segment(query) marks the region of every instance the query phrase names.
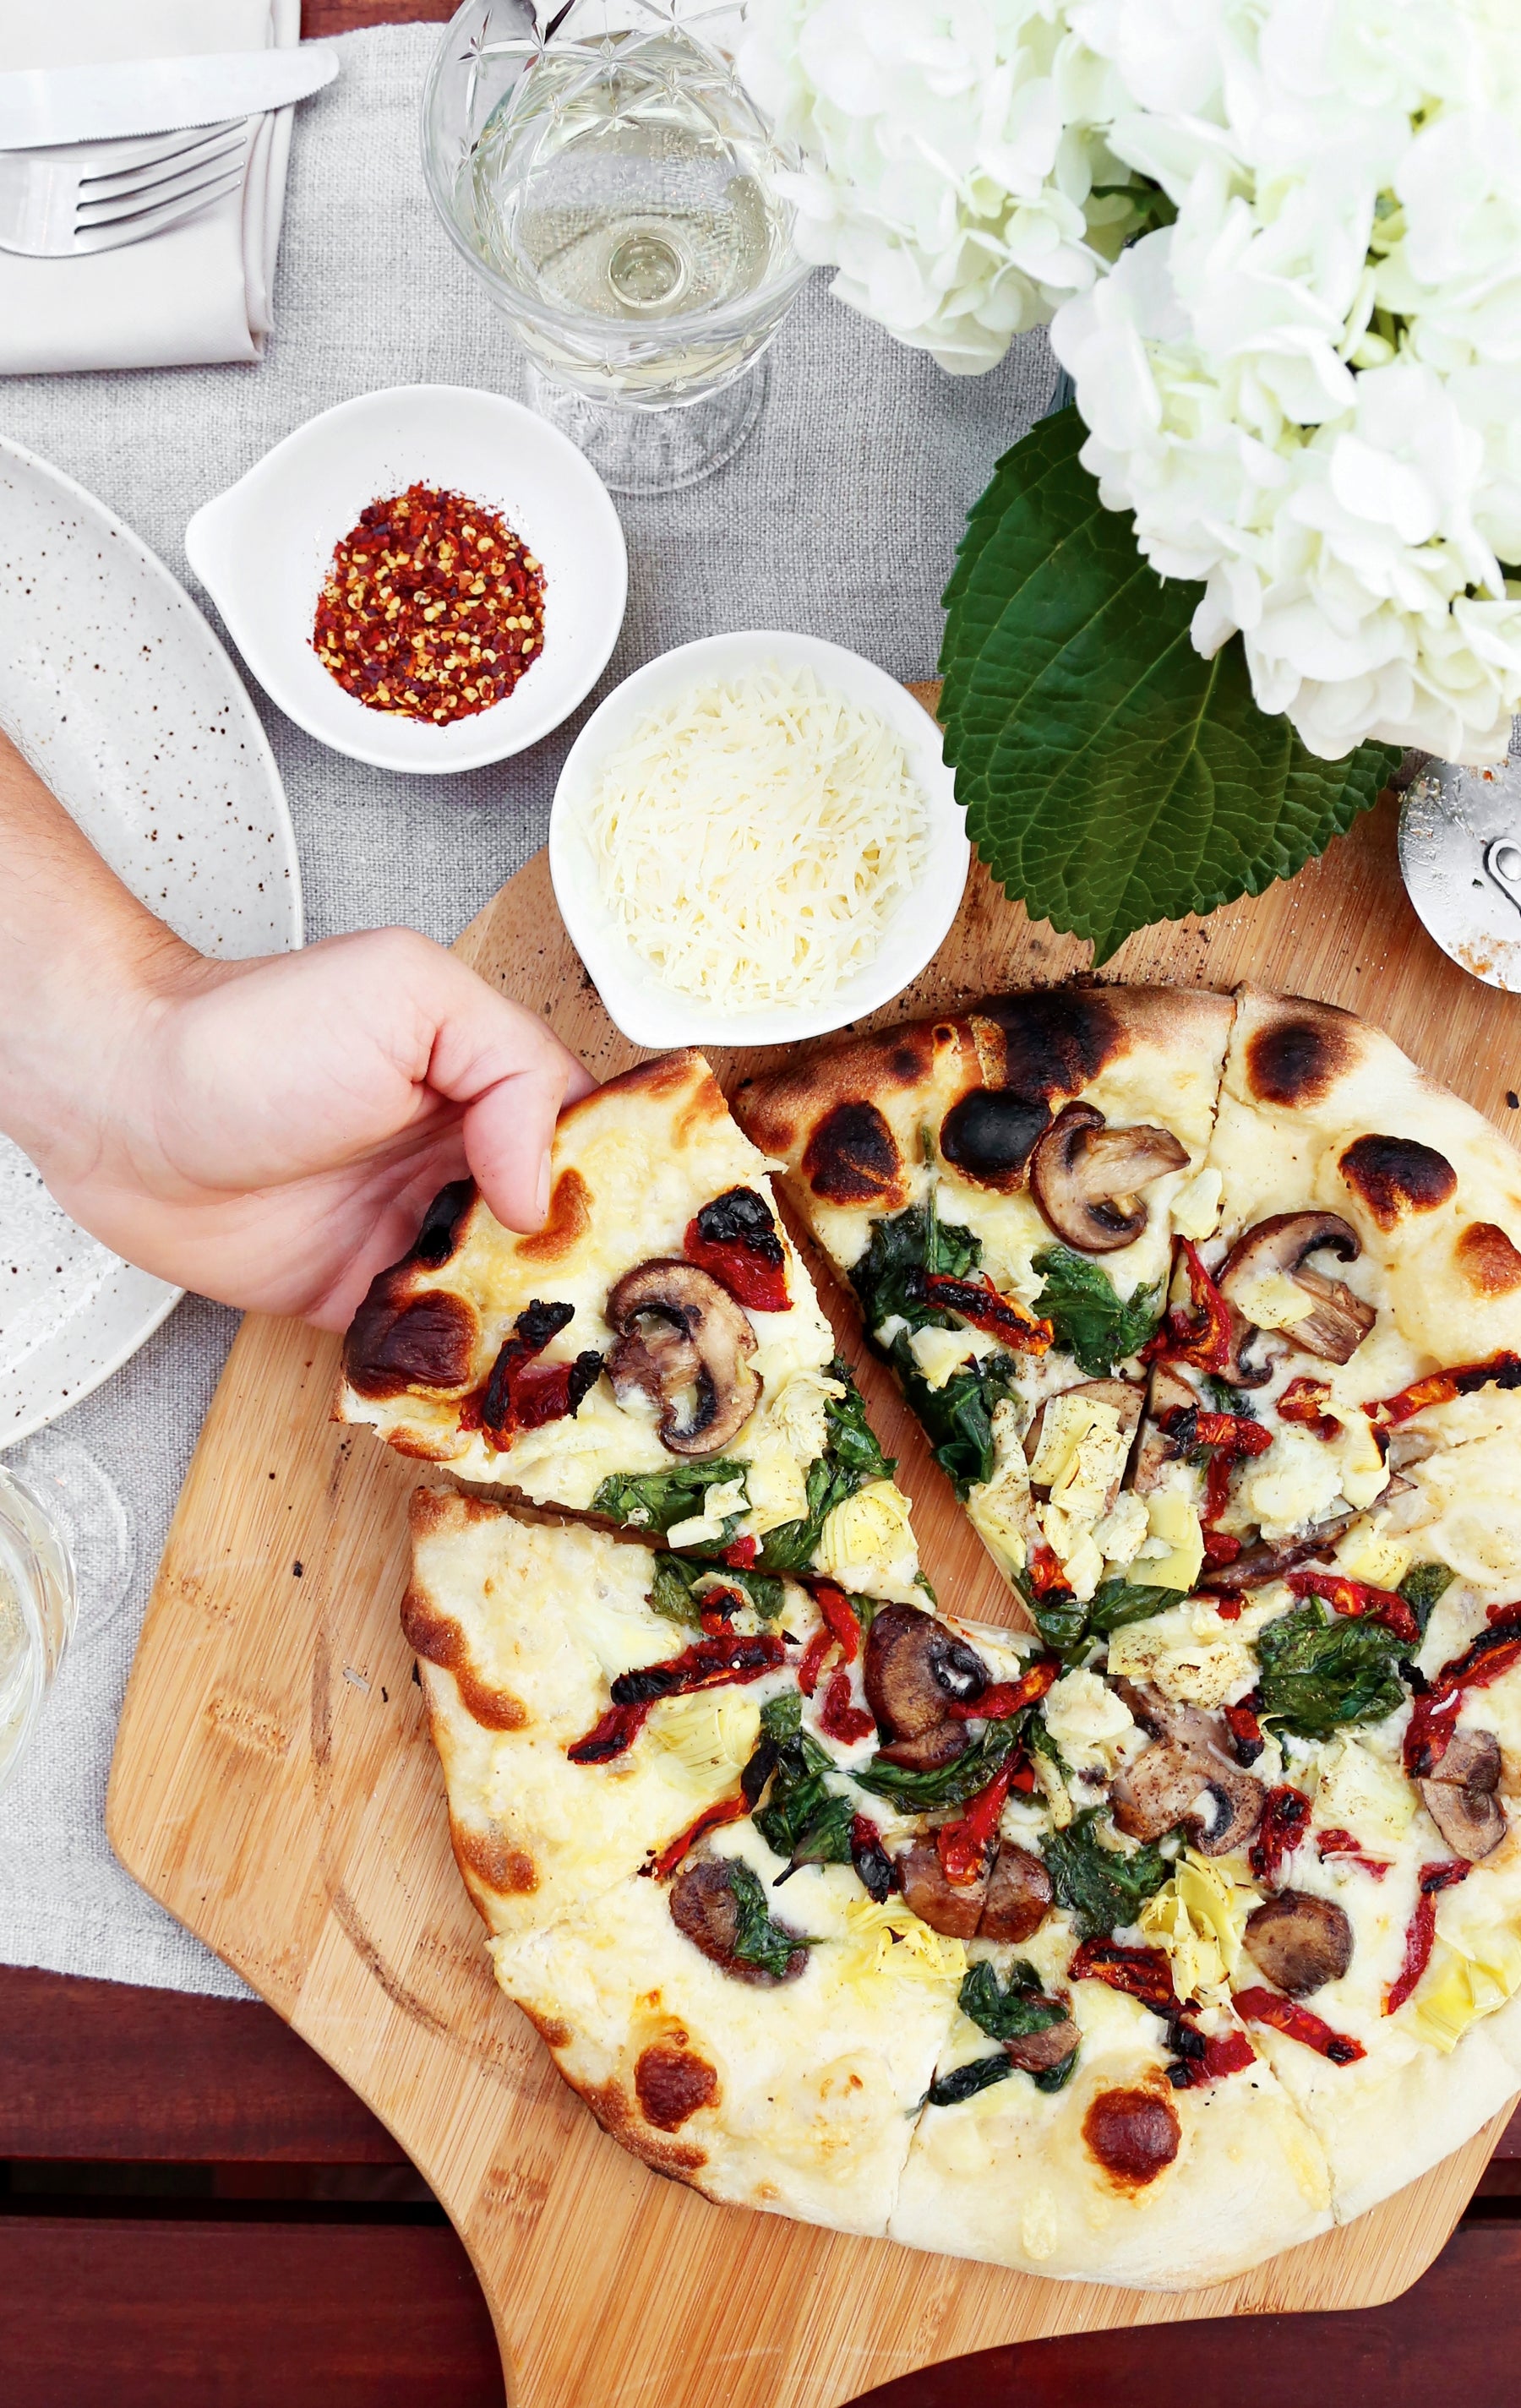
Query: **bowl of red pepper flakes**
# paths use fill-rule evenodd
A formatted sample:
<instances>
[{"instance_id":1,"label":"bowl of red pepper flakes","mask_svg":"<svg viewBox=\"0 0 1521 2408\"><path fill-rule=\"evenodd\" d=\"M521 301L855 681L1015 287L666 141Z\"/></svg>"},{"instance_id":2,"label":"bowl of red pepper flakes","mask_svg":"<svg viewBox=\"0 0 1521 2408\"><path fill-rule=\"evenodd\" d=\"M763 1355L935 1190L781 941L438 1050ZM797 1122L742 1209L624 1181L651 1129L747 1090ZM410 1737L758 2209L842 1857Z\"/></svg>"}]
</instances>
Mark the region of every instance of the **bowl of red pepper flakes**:
<instances>
[{"instance_id":1,"label":"bowl of red pepper flakes","mask_svg":"<svg viewBox=\"0 0 1521 2408\"><path fill-rule=\"evenodd\" d=\"M545 618L544 576L540 563L497 514L459 494L417 481L400 494L370 502L337 548L317 601L312 640L319 658L343 689L369 708L441 725L474 715L506 699L542 653Z\"/></svg>"},{"instance_id":2,"label":"bowl of red pepper flakes","mask_svg":"<svg viewBox=\"0 0 1521 2408\"><path fill-rule=\"evenodd\" d=\"M505 758L545 737L579 705L605 667L622 624L628 571L622 528L606 489L581 453L549 423L504 396L453 387L412 386L365 395L309 421L190 521L185 550L251 671L284 712L329 746L379 767L427 773L466 770Z\"/></svg>"}]
</instances>

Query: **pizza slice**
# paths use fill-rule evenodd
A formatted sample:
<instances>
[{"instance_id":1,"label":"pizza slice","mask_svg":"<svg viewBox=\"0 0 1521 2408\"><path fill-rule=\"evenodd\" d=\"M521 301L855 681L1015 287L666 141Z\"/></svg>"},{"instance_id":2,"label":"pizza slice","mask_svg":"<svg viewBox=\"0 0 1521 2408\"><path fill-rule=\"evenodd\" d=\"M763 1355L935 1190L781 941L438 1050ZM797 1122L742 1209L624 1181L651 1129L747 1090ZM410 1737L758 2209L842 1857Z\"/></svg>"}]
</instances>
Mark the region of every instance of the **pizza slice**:
<instances>
[{"instance_id":1,"label":"pizza slice","mask_svg":"<svg viewBox=\"0 0 1521 2408\"><path fill-rule=\"evenodd\" d=\"M1199 1177L1212 1130L1233 1006L1223 996L1160 989L1061 989L996 997L970 1012L852 1038L739 1088L735 1110L755 1142L784 1163L787 1192L856 1297L871 1343L888 1358L979 1533L1009 1578L1042 1560L1081 1598L1128 1577L1165 1582L1171 1540L1121 1487L1141 1414L1144 1378L1139 1356L1159 1322L1176 1232L1212 1224L1213 1186Z\"/></svg>"},{"instance_id":2,"label":"pizza slice","mask_svg":"<svg viewBox=\"0 0 1521 2408\"><path fill-rule=\"evenodd\" d=\"M641 1065L567 1108L556 1128L549 1216L540 1232L517 1236L497 1223L469 1181L445 1188L427 1212L410 1254L375 1281L347 1333L339 1417L372 1428L397 1451L544 1506L596 1515L672 1550L756 1567L768 1577L813 1565L849 1586L911 1597L919 1570L909 1514L804 1269L776 1216L765 1161L733 1122L705 1058L689 1051Z\"/></svg>"}]
</instances>

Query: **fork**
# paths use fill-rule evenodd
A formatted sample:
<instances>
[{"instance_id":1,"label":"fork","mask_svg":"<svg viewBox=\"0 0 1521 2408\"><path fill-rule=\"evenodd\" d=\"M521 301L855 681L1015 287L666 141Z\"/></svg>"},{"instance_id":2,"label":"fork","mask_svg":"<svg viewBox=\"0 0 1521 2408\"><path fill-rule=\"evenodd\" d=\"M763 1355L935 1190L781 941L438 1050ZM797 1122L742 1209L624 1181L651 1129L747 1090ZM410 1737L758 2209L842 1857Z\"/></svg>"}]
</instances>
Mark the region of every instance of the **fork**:
<instances>
[{"instance_id":1,"label":"fork","mask_svg":"<svg viewBox=\"0 0 1521 2408\"><path fill-rule=\"evenodd\" d=\"M231 120L213 126L124 141L94 141L0 154L0 251L37 257L85 255L136 243L197 214L237 188L246 165L248 120Z\"/></svg>"}]
</instances>

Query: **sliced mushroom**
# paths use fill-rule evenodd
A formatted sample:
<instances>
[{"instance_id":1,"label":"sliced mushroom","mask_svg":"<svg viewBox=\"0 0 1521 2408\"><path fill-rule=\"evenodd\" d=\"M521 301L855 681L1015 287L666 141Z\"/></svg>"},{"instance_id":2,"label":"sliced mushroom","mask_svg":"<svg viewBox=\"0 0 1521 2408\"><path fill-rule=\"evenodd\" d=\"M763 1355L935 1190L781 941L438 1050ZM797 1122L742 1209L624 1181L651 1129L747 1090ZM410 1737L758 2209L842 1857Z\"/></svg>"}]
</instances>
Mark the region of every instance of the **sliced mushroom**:
<instances>
[{"instance_id":1,"label":"sliced mushroom","mask_svg":"<svg viewBox=\"0 0 1521 2408\"><path fill-rule=\"evenodd\" d=\"M1289 1888L1262 1903L1246 1920L1243 1936L1245 1948L1270 1982L1292 1998L1303 1998L1345 1974L1352 1960L1355 1936L1348 1916L1335 1901Z\"/></svg>"},{"instance_id":2,"label":"sliced mushroom","mask_svg":"<svg viewBox=\"0 0 1521 2408\"><path fill-rule=\"evenodd\" d=\"M1101 1379L1079 1383L1044 1399L1036 1411L1023 1442L1027 1462L1033 1463L1039 1452L1047 1412L1058 1398L1083 1397L1111 1407L1118 1416L1121 1430L1128 1440L1140 1426L1144 1394L1140 1385L1118 1379ZM1106 1498L1105 1511L1112 1504L1123 1477L1123 1463Z\"/></svg>"},{"instance_id":3,"label":"sliced mushroom","mask_svg":"<svg viewBox=\"0 0 1521 2408\"><path fill-rule=\"evenodd\" d=\"M1126 1681L1113 1684L1139 1724L1152 1734L1155 1742L1119 1773L1110 1798L1115 1825L1127 1835L1146 1842L1184 1825L1202 1855L1221 1856L1241 1846L1259 1822L1266 1795L1265 1786L1233 1759L1224 1725L1199 1709L1171 1703Z\"/></svg>"},{"instance_id":4,"label":"sliced mushroom","mask_svg":"<svg viewBox=\"0 0 1521 2408\"><path fill-rule=\"evenodd\" d=\"M620 1339L608 1358L607 1370L621 1402L635 1389L649 1395L659 1405L658 1436L668 1452L688 1457L717 1455L747 1421L760 1398L761 1383L751 1363L757 1341L747 1313L714 1278L684 1260L649 1260L624 1275L610 1292L604 1313Z\"/></svg>"},{"instance_id":5,"label":"sliced mushroom","mask_svg":"<svg viewBox=\"0 0 1521 2408\"><path fill-rule=\"evenodd\" d=\"M1492 1853L1508 1832L1507 1814L1496 1793L1501 1771L1501 1752L1494 1733L1471 1728L1454 1733L1433 1772L1418 1783L1422 1798L1442 1836L1457 1856L1475 1863Z\"/></svg>"},{"instance_id":6,"label":"sliced mushroom","mask_svg":"<svg viewBox=\"0 0 1521 2408\"><path fill-rule=\"evenodd\" d=\"M1202 1402L1193 1386L1169 1365L1159 1361L1152 1367L1145 1404L1145 1421L1135 1458L1131 1486L1140 1494L1147 1494L1158 1484L1165 1468L1178 1457L1179 1444L1160 1425L1169 1416L1188 1412Z\"/></svg>"},{"instance_id":7,"label":"sliced mushroom","mask_svg":"<svg viewBox=\"0 0 1521 2408\"><path fill-rule=\"evenodd\" d=\"M1051 2024L1037 2031L1003 2042L1003 2046L1012 2063L1019 2070L1032 2073L1047 2071L1065 2061L1078 2044L1080 2037L1078 2027L1071 2017L1066 2016L1059 2022Z\"/></svg>"},{"instance_id":8,"label":"sliced mushroom","mask_svg":"<svg viewBox=\"0 0 1521 2408\"><path fill-rule=\"evenodd\" d=\"M739 1959L734 1950L739 1932L738 1904L731 1885L731 1869L725 1861L709 1858L682 1872L673 1884L668 1898L670 1914L679 1929L711 1961L733 1977L757 1986L771 1986L798 1978L808 1963L808 1949L801 1937L787 1959L784 1971L779 1975Z\"/></svg>"},{"instance_id":9,"label":"sliced mushroom","mask_svg":"<svg viewBox=\"0 0 1521 2408\"><path fill-rule=\"evenodd\" d=\"M1149 1124L1108 1128L1104 1115L1090 1104L1070 1103L1034 1145L1030 1159L1030 1183L1039 1208L1051 1227L1069 1244L1086 1253L1110 1253L1132 1243L1146 1227L1150 1211L1140 1191L1165 1173L1186 1166L1187 1151L1170 1132Z\"/></svg>"},{"instance_id":10,"label":"sliced mushroom","mask_svg":"<svg viewBox=\"0 0 1521 2408\"><path fill-rule=\"evenodd\" d=\"M970 1743L969 1734L963 1723L946 1720L917 1735L885 1744L879 1751L883 1761L912 1771L937 1770L962 1755Z\"/></svg>"},{"instance_id":11,"label":"sliced mushroom","mask_svg":"<svg viewBox=\"0 0 1521 2408\"><path fill-rule=\"evenodd\" d=\"M1325 1554L1334 1541L1344 1533L1358 1515L1352 1510L1321 1522L1303 1537L1275 1545L1261 1543L1246 1550L1230 1564L1210 1570L1207 1585L1212 1593L1234 1593L1270 1582L1310 1557ZM1385 1489L1381 1502L1390 1495L1390 1489Z\"/></svg>"},{"instance_id":12,"label":"sliced mushroom","mask_svg":"<svg viewBox=\"0 0 1521 2408\"><path fill-rule=\"evenodd\" d=\"M1293 1346L1338 1364L1346 1362L1374 1325L1377 1313L1343 1283L1309 1267L1308 1256L1327 1248L1344 1263L1355 1261L1362 1251L1359 1238L1348 1221L1330 1211L1313 1211L1270 1216L1246 1232L1231 1250L1217 1278L1221 1292L1236 1310L1244 1312L1252 1282L1273 1273L1289 1277L1313 1301L1313 1311L1282 1331Z\"/></svg>"},{"instance_id":13,"label":"sliced mushroom","mask_svg":"<svg viewBox=\"0 0 1521 2408\"><path fill-rule=\"evenodd\" d=\"M975 1699L988 1684L988 1669L979 1655L932 1616L908 1604L889 1604L874 1616L867 1642L863 1670L866 1697L883 1737L890 1741L914 1740L937 1730L946 1720L949 1704Z\"/></svg>"},{"instance_id":14,"label":"sliced mushroom","mask_svg":"<svg viewBox=\"0 0 1521 2408\"><path fill-rule=\"evenodd\" d=\"M1000 1847L989 1877L978 1931L979 1936L989 1941L1020 1943L1032 1937L1052 1907L1054 1893L1051 1878L1040 1856L1007 1841Z\"/></svg>"},{"instance_id":15,"label":"sliced mushroom","mask_svg":"<svg viewBox=\"0 0 1521 2408\"><path fill-rule=\"evenodd\" d=\"M953 1884L947 1881L933 1837L914 1841L896 1856L895 1863L905 1902L930 1928L951 1937L969 1940L976 1936L988 1887L986 1873L969 1884Z\"/></svg>"}]
</instances>

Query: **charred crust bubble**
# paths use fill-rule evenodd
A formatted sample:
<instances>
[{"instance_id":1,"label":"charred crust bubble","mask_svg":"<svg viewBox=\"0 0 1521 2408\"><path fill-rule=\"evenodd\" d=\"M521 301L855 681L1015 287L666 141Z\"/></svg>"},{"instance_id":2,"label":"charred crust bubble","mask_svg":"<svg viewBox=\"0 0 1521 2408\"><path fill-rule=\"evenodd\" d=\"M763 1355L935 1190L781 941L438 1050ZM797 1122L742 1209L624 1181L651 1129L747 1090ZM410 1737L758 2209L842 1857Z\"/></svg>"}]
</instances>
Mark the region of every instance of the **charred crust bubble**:
<instances>
[{"instance_id":1,"label":"charred crust bubble","mask_svg":"<svg viewBox=\"0 0 1521 2408\"><path fill-rule=\"evenodd\" d=\"M896 1198L901 1175L901 1160L897 1141L882 1111L868 1100L847 1100L833 1107L814 1127L802 1157L802 1168L815 1195L826 1202L847 1205Z\"/></svg>"},{"instance_id":2,"label":"charred crust bubble","mask_svg":"<svg viewBox=\"0 0 1521 2408\"><path fill-rule=\"evenodd\" d=\"M770 1208L755 1190L737 1186L704 1205L696 1215L698 1233L709 1244L741 1246L759 1260L779 1268L784 1263L784 1253Z\"/></svg>"},{"instance_id":3,"label":"charred crust bubble","mask_svg":"<svg viewBox=\"0 0 1521 2408\"><path fill-rule=\"evenodd\" d=\"M646 2123L667 2132L678 2130L694 2114L715 2103L720 2093L716 2069L703 2057L669 2042L652 2043L641 2052L635 2068L635 2090Z\"/></svg>"},{"instance_id":4,"label":"charred crust bubble","mask_svg":"<svg viewBox=\"0 0 1521 2408\"><path fill-rule=\"evenodd\" d=\"M1341 1076L1352 1067L1354 1049L1347 1030L1330 1019L1306 1019L1284 1020L1257 1031L1247 1046L1247 1073L1252 1094L1261 1100L1285 1107L1299 1107L1322 1101Z\"/></svg>"},{"instance_id":5,"label":"charred crust bubble","mask_svg":"<svg viewBox=\"0 0 1521 2408\"><path fill-rule=\"evenodd\" d=\"M1083 2137L1091 2153L1116 2185L1126 2189L1141 2189L1154 2181L1177 2156L1181 2139L1181 2123L1170 2099L1160 2091L1136 2086L1098 2093L1083 2120Z\"/></svg>"},{"instance_id":6,"label":"charred crust bubble","mask_svg":"<svg viewBox=\"0 0 1521 2408\"><path fill-rule=\"evenodd\" d=\"M1101 991L1057 987L991 999L980 1007L978 1016L999 1026L1005 1046L1004 1084L1028 1099L1075 1095L1126 1049L1123 1023L1112 1000Z\"/></svg>"},{"instance_id":7,"label":"charred crust bubble","mask_svg":"<svg viewBox=\"0 0 1521 2408\"><path fill-rule=\"evenodd\" d=\"M1434 1211L1450 1198L1456 1187L1456 1173L1450 1162L1437 1150L1413 1139L1370 1134L1353 1141L1339 1157L1343 1181L1362 1201L1381 1229L1390 1231L1408 1214Z\"/></svg>"},{"instance_id":8,"label":"charred crust bubble","mask_svg":"<svg viewBox=\"0 0 1521 2408\"><path fill-rule=\"evenodd\" d=\"M395 1292L395 1269L380 1274L357 1310L345 1340L344 1367L347 1379L357 1394L370 1399L386 1399L414 1389L457 1391L468 1385L478 1333L476 1314L465 1299L448 1291L428 1292L398 1305Z\"/></svg>"},{"instance_id":9,"label":"charred crust bubble","mask_svg":"<svg viewBox=\"0 0 1521 2408\"><path fill-rule=\"evenodd\" d=\"M952 1108L941 1125L940 1143L942 1157L980 1184L1009 1191L1022 1185L1030 1153L1051 1121L1049 1106L1009 1088L975 1088Z\"/></svg>"},{"instance_id":10,"label":"charred crust bubble","mask_svg":"<svg viewBox=\"0 0 1521 2408\"><path fill-rule=\"evenodd\" d=\"M476 1196L475 1182L470 1178L452 1182L441 1189L429 1205L412 1249L411 1259L425 1269L439 1269L450 1261L456 1251L463 1224Z\"/></svg>"},{"instance_id":11,"label":"charred crust bubble","mask_svg":"<svg viewBox=\"0 0 1521 2408\"><path fill-rule=\"evenodd\" d=\"M1521 1286L1521 1254L1502 1229L1493 1223L1474 1223L1462 1229L1454 1247L1456 1266L1465 1282L1476 1296L1490 1298L1511 1294Z\"/></svg>"}]
</instances>

